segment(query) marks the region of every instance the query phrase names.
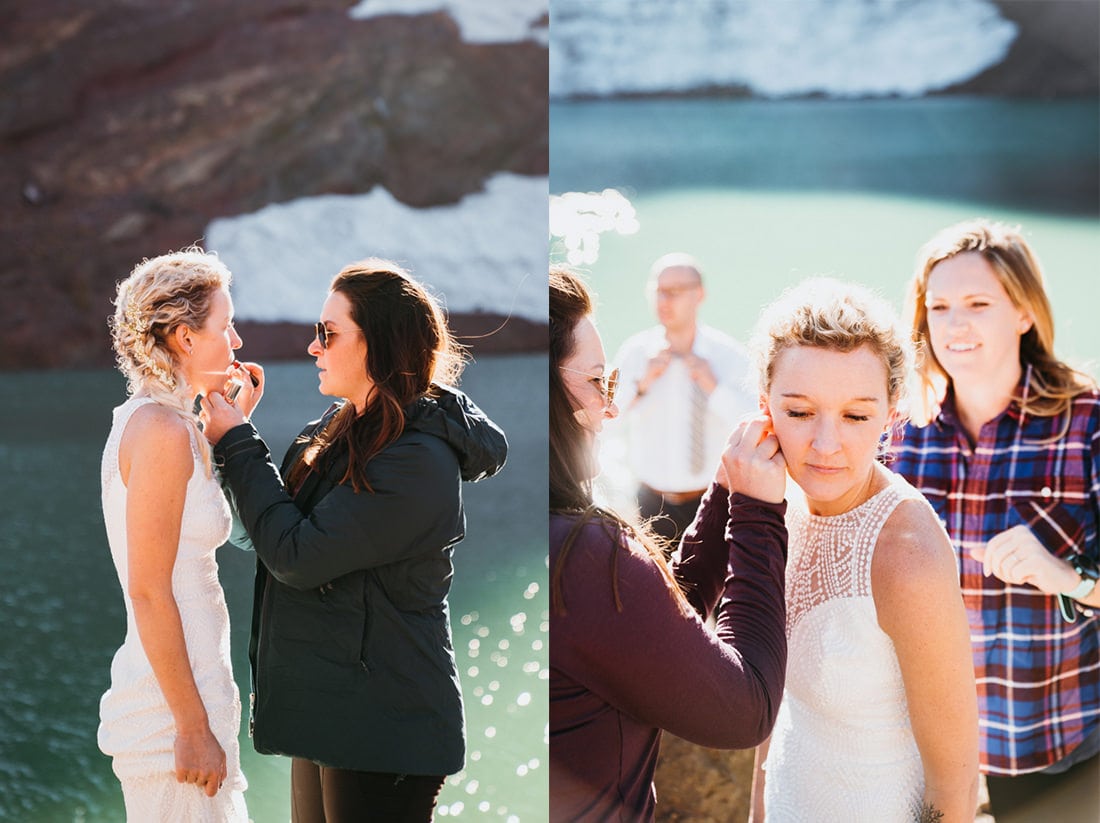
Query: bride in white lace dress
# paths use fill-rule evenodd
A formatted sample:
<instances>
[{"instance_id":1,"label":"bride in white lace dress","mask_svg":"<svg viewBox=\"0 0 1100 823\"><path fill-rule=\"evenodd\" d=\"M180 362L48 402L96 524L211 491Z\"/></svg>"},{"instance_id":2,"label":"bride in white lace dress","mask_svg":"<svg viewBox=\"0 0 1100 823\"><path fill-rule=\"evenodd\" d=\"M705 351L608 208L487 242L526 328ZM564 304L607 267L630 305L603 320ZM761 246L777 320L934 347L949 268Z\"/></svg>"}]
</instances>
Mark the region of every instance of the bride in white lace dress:
<instances>
[{"instance_id":1,"label":"bride in white lace dress","mask_svg":"<svg viewBox=\"0 0 1100 823\"><path fill-rule=\"evenodd\" d=\"M224 390L229 376L244 377L232 354L242 344L233 327L228 270L214 255L193 249L144 261L119 286L111 332L120 367L128 379L130 398L116 410L102 461L102 503L108 538L126 606L126 635L111 664L111 686L101 699L98 742L121 782L128 821L248 821L238 747L241 707L231 669L228 614L213 552L228 539L231 514L211 469L210 452L192 409L196 394ZM254 405L250 389L237 401Z\"/></svg>"},{"instance_id":2,"label":"bride in white lace dress","mask_svg":"<svg viewBox=\"0 0 1100 823\"><path fill-rule=\"evenodd\" d=\"M762 315L755 347L760 358L762 396L790 474L806 497L788 509L789 551L786 579L788 658L784 696L770 741L759 748L751 821L834 821L880 823L908 821L973 821L977 804L977 705L967 625L953 555L946 533L923 496L876 460L895 422L912 359L909 343L889 306L860 287L818 278L789 291Z\"/></svg>"}]
</instances>

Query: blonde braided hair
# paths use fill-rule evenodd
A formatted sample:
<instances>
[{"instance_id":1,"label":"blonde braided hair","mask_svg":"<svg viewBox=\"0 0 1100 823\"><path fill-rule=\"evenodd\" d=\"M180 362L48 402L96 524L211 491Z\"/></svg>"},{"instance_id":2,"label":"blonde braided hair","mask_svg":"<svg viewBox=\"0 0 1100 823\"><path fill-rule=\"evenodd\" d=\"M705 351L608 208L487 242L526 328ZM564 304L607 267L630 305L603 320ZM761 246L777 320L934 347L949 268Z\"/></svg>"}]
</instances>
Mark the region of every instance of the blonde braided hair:
<instances>
[{"instance_id":1,"label":"blonde braided hair","mask_svg":"<svg viewBox=\"0 0 1100 823\"><path fill-rule=\"evenodd\" d=\"M215 293L219 290L227 290L232 278L230 271L215 255L193 245L183 250L144 260L135 266L128 277L118 284L114 314L108 321L119 370L127 377L129 395L144 394L175 411L195 429L200 450L209 469L209 447L199 432L194 411L194 393L181 372L167 340L179 325L201 330L207 320Z\"/></svg>"}]
</instances>

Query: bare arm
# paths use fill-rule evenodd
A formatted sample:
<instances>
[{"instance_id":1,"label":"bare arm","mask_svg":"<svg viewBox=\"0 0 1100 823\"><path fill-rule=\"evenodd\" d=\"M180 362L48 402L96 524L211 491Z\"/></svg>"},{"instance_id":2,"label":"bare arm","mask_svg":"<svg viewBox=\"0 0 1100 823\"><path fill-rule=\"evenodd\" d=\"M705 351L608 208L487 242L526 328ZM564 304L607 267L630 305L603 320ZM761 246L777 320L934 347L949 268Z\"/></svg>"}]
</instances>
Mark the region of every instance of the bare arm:
<instances>
[{"instance_id":1,"label":"bare arm","mask_svg":"<svg viewBox=\"0 0 1100 823\"><path fill-rule=\"evenodd\" d=\"M764 797L765 783L765 774L763 766L767 758L770 745L770 736L756 748L754 762L750 801L750 814L747 823L764 823L765 819Z\"/></svg>"},{"instance_id":2,"label":"bare arm","mask_svg":"<svg viewBox=\"0 0 1100 823\"><path fill-rule=\"evenodd\" d=\"M126 524L129 558L127 586L141 643L174 719L176 728L175 755L177 781L197 783L210 797L215 795L227 773L225 753L210 730L206 711L194 679L178 607L172 591L172 576L177 554L187 481L195 468L186 423L170 411L150 404L136 412L127 427L120 448L120 469L127 488Z\"/></svg>"},{"instance_id":3,"label":"bare arm","mask_svg":"<svg viewBox=\"0 0 1100 823\"><path fill-rule=\"evenodd\" d=\"M946 534L930 509L915 501L907 501L898 506L882 530L872 564L872 587L880 626L893 640L904 683L912 727L924 768L925 786L921 820L972 823L977 805L978 758L978 724L976 691L970 642L953 553Z\"/></svg>"}]
</instances>

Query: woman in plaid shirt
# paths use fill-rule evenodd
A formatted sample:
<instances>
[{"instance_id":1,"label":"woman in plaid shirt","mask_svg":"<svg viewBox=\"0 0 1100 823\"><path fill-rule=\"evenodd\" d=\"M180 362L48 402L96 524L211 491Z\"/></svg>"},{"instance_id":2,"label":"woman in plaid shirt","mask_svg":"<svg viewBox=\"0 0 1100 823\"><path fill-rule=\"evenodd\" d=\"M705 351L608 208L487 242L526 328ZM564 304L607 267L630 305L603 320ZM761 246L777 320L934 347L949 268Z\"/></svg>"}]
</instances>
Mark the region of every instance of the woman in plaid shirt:
<instances>
[{"instance_id":1,"label":"woman in plaid shirt","mask_svg":"<svg viewBox=\"0 0 1100 823\"><path fill-rule=\"evenodd\" d=\"M921 249L908 303L912 327L923 349L918 365L923 391L891 464L927 497L946 526L958 555L962 589L969 619L979 697L982 771L986 774L993 814L997 819L1017 808L1024 819L1044 819L1042 799L1061 795L1073 785L1094 793L1100 745L1100 621L1093 609L1100 605L1100 587L1095 586L1100 510L1100 400L1094 380L1057 359L1053 352L1053 319L1039 264L1017 229L980 219L946 228ZM1084 813L1095 821L1096 806Z\"/></svg>"}]
</instances>

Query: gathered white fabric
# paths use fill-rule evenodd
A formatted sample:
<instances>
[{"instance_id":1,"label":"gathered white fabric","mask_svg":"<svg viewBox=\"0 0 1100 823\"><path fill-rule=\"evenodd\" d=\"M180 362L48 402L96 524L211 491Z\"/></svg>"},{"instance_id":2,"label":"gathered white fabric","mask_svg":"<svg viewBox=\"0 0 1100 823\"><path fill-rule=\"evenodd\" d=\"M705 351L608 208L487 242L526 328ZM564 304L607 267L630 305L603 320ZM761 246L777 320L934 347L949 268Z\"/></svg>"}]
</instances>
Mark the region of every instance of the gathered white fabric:
<instances>
[{"instance_id":1,"label":"gathered white fabric","mask_svg":"<svg viewBox=\"0 0 1100 823\"><path fill-rule=\"evenodd\" d=\"M125 804L126 820L130 823L223 823L230 820L234 823L249 823L245 800L242 792L224 787L213 797L208 797L197 785L177 783L174 779L167 780L161 775L128 778L121 780Z\"/></svg>"},{"instance_id":2,"label":"gathered white fabric","mask_svg":"<svg viewBox=\"0 0 1100 823\"><path fill-rule=\"evenodd\" d=\"M194 678L208 715L210 727L226 754L228 774L219 795L245 791L247 784L240 768L238 735L241 721L241 704L231 668L229 620L225 597L219 581L215 550L230 537L231 515L217 480L208 475L193 432L192 436L194 470L188 482L172 582ZM141 643L127 589L128 553L126 526L127 491L119 473L118 454L122 435L134 411L153 400L147 397L133 397L114 410L113 424L104 450L101 471L103 513L111 552L123 593L127 620L125 640L112 659L110 687L100 700L99 748L113 759L113 767L124 786L151 786L156 783L135 778L159 777L176 787L174 750L175 734L174 720ZM204 818L212 820L247 820L247 815ZM171 794L162 785L148 798ZM145 801L127 796L127 807ZM197 785L182 786L201 796ZM145 819L182 819L172 816Z\"/></svg>"},{"instance_id":3,"label":"gathered white fabric","mask_svg":"<svg viewBox=\"0 0 1100 823\"><path fill-rule=\"evenodd\" d=\"M901 476L890 473L890 485L853 510L836 516L816 516L794 506L788 512L789 546L786 579L788 658L785 690L765 765L765 808L767 821L870 821L890 823L917 820L924 786L923 769L911 727L903 681L893 643L879 625L871 588L871 560L883 525L900 502L911 499L929 505Z\"/></svg>"}]
</instances>

